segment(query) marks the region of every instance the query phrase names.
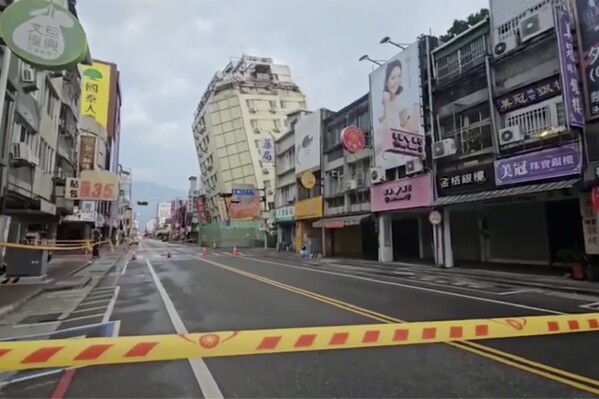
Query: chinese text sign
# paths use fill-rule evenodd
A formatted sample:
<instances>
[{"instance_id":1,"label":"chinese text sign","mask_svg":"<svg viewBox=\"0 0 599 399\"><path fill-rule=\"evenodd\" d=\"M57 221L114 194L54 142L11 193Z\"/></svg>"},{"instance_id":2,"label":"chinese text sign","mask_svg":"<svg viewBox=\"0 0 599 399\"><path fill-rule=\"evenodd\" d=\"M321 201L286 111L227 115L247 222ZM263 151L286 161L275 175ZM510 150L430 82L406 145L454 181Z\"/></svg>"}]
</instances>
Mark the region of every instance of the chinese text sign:
<instances>
[{"instance_id":1,"label":"chinese text sign","mask_svg":"<svg viewBox=\"0 0 599 399\"><path fill-rule=\"evenodd\" d=\"M106 129L108 128L110 95L111 95L111 66L103 63L94 62L92 66L81 66L82 83L81 98L81 115L89 117L95 120Z\"/></svg>"},{"instance_id":2,"label":"chinese text sign","mask_svg":"<svg viewBox=\"0 0 599 399\"><path fill-rule=\"evenodd\" d=\"M582 167L582 159L578 143L564 146L499 160L494 162L496 186L504 185L522 183L580 174Z\"/></svg>"}]
</instances>

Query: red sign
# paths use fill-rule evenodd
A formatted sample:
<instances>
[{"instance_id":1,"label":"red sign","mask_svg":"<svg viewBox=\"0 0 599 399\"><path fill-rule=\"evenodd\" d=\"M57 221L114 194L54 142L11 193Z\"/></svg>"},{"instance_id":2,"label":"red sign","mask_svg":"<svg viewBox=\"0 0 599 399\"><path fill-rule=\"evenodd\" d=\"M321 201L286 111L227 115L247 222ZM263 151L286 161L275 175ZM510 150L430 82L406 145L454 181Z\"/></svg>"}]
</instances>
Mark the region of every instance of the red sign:
<instances>
[{"instance_id":1,"label":"red sign","mask_svg":"<svg viewBox=\"0 0 599 399\"><path fill-rule=\"evenodd\" d=\"M344 128L341 132L340 136L343 147L348 151L353 153L361 151L365 148L365 136L361 129L355 126L349 126Z\"/></svg>"},{"instance_id":2,"label":"red sign","mask_svg":"<svg viewBox=\"0 0 599 399\"><path fill-rule=\"evenodd\" d=\"M593 187L592 192L592 197L593 209L596 211L594 212L599 212L599 187Z\"/></svg>"}]
</instances>

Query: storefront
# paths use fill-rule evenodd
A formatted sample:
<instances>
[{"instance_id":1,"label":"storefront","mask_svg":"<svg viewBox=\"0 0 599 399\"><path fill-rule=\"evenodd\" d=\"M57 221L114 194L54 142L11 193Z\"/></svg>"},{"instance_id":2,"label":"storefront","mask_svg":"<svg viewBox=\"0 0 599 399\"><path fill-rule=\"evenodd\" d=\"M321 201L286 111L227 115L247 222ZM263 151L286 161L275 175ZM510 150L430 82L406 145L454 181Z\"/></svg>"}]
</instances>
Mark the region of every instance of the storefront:
<instances>
[{"instance_id":1,"label":"storefront","mask_svg":"<svg viewBox=\"0 0 599 399\"><path fill-rule=\"evenodd\" d=\"M298 252L304 244L309 240L313 251L317 249L319 250L323 247L321 246L322 238L321 229L314 228L312 225L315 221L322 218L323 212L323 197L321 196L316 197L296 202L294 209L295 213L295 248Z\"/></svg>"},{"instance_id":2,"label":"storefront","mask_svg":"<svg viewBox=\"0 0 599 399\"><path fill-rule=\"evenodd\" d=\"M294 206L287 206L285 207L277 208L275 211L275 222L277 226L277 248L284 250L294 250L295 244L295 210Z\"/></svg>"},{"instance_id":3,"label":"storefront","mask_svg":"<svg viewBox=\"0 0 599 399\"><path fill-rule=\"evenodd\" d=\"M317 221L313 223L313 227L319 229L325 228L326 255L333 257L353 257L374 260L378 260L378 244L375 221L371 213L336 217L327 218Z\"/></svg>"},{"instance_id":4,"label":"storefront","mask_svg":"<svg viewBox=\"0 0 599 399\"><path fill-rule=\"evenodd\" d=\"M402 179L371 186L371 206L372 212L378 214L378 221L379 261L385 262L414 259L429 259L433 257L433 244L432 229L427 220L428 212L433 201L432 178L430 174Z\"/></svg>"},{"instance_id":5,"label":"storefront","mask_svg":"<svg viewBox=\"0 0 599 399\"><path fill-rule=\"evenodd\" d=\"M567 250L584 250L584 242L580 207L579 178L581 172L582 158L579 144L575 143L498 160L491 164L486 164L455 172L438 174L437 183L439 197L434 204L443 210L442 260L448 266L453 266L454 262L469 261L549 265L560 263L560 252Z\"/></svg>"}]
</instances>

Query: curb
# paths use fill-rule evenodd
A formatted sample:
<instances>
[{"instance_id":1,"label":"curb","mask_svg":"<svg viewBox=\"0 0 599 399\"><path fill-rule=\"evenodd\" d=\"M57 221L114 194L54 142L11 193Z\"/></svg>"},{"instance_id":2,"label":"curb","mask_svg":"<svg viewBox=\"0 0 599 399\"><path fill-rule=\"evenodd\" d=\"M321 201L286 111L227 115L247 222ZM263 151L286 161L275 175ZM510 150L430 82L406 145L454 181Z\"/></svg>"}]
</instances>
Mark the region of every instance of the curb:
<instances>
[{"instance_id":1,"label":"curb","mask_svg":"<svg viewBox=\"0 0 599 399\"><path fill-rule=\"evenodd\" d=\"M39 295L45 292L51 292L62 291L82 287L88 284L92 279L90 275L85 279L83 284L70 285L61 287L45 287L39 288L12 304L0 307L0 320L12 312L16 311L30 300ZM127 253L126 251L114 261L113 265L96 281L98 281L112 270L118 262L120 262ZM90 261L69 275L71 275L94 263Z\"/></svg>"},{"instance_id":2,"label":"curb","mask_svg":"<svg viewBox=\"0 0 599 399\"><path fill-rule=\"evenodd\" d=\"M0 319L13 312L17 310L30 300L44 292L44 288L39 288L37 289L14 303L0 308Z\"/></svg>"}]
</instances>

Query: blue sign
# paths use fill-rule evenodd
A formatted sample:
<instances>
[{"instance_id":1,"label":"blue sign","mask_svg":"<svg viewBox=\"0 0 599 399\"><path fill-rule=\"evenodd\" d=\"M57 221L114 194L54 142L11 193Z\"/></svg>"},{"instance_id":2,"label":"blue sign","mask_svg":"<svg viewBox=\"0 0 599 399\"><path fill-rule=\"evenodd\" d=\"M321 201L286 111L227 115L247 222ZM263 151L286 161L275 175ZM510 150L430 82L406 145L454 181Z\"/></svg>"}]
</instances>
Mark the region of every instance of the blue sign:
<instances>
[{"instance_id":1,"label":"blue sign","mask_svg":"<svg viewBox=\"0 0 599 399\"><path fill-rule=\"evenodd\" d=\"M248 189L234 188L236 189L232 189L232 196L241 197L253 197L257 194L255 194L255 189Z\"/></svg>"}]
</instances>

